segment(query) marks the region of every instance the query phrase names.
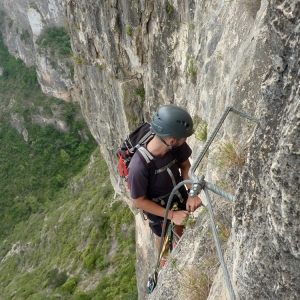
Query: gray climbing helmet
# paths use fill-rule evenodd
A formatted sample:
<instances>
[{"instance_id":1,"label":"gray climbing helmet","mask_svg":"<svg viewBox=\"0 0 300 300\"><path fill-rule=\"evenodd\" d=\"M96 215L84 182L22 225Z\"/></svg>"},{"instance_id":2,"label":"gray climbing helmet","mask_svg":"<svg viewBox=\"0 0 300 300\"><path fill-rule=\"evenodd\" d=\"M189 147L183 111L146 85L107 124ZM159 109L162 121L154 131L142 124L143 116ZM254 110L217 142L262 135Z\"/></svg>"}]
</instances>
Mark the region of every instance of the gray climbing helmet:
<instances>
[{"instance_id":1,"label":"gray climbing helmet","mask_svg":"<svg viewBox=\"0 0 300 300\"><path fill-rule=\"evenodd\" d=\"M177 106L171 105L165 105L160 107L153 117L151 123L151 130L157 135L162 137L167 136L178 138L186 138L190 136L194 133L193 126L193 121L191 117L187 111Z\"/></svg>"}]
</instances>

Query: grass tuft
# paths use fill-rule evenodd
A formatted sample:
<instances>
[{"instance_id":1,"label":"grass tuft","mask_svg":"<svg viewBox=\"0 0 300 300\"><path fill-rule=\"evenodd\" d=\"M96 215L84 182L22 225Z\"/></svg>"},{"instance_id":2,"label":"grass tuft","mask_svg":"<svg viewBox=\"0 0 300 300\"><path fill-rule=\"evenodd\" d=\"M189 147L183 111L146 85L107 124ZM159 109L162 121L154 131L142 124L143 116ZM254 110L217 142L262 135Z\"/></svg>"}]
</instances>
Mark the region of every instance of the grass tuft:
<instances>
[{"instance_id":1,"label":"grass tuft","mask_svg":"<svg viewBox=\"0 0 300 300\"><path fill-rule=\"evenodd\" d=\"M221 144L218 148L219 152L216 161L217 166L221 168L226 170L231 167L242 167L245 163L246 155L245 151L241 151L234 142L226 142Z\"/></svg>"},{"instance_id":2,"label":"grass tuft","mask_svg":"<svg viewBox=\"0 0 300 300\"><path fill-rule=\"evenodd\" d=\"M179 272L181 276L180 287L180 291L185 300L206 300L208 296L213 282L214 272L211 271L215 269L216 265L216 261L212 259L205 262L198 266L193 266L180 270L175 266L175 269Z\"/></svg>"},{"instance_id":3,"label":"grass tuft","mask_svg":"<svg viewBox=\"0 0 300 300\"><path fill-rule=\"evenodd\" d=\"M130 26L128 25L127 24L125 31L125 32L128 36L132 36L132 30Z\"/></svg>"}]
</instances>

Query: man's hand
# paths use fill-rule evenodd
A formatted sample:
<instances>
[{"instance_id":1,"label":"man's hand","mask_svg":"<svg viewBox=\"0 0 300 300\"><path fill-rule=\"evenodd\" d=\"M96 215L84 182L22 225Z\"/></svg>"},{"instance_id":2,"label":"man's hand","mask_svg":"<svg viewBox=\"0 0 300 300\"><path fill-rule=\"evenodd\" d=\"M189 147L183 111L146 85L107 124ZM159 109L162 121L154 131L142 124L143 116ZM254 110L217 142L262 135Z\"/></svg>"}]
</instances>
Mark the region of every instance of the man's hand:
<instances>
[{"instance_id":1,"label":"man's hand","mask_svg":"<svg viewBox=\"0 0 300 300\"><path fill-rule=\"evenodd\" d=\"M179 211L175 211L173 212L173 216L172 221L177 225L181 225L184 220L189 216L189 212L188 211L180 210Z\"/></svg>"},{"instance_id":2,"label":"man's hand","mask_svg":"<svg viewBox=\"0 0 300 300\"><path fill-rule=\"evenodd\" d=\"M196 209L202 205L202 203L201 199L197 196L192 198L189 196L187 201L186 204L186 210L190 212L194 212Z\"/></svg>"}]
</instances>

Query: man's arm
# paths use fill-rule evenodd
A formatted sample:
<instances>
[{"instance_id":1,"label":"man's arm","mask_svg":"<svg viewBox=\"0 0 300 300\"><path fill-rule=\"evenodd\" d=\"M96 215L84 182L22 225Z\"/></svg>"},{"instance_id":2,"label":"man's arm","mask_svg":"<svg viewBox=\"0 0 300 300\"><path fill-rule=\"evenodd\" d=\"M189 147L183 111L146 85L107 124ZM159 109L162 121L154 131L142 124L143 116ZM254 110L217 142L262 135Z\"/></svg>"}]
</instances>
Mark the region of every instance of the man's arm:
<instances>
[{"instance_id":1,"label":"man's arm","mask_svg":"<svg viewBox=\"0 0 300 300\"><path fill-rule=\"evenodd\" d=\"M159 216L164 218L166 210L164 207L162 207L156 203L151 200L147 199L145 195L141 197L136 199L133 199L135 206L142 210L143 210L154 215ZM173 221L175 224L180 225L185 219L189 214L189 212L187 211L173 211L169 210L168 215L168 219Z\"/></svg>"},{"instance_id":2,"label":"man's arm","mask_svg":"<svg viewBox=\"0 0 300 300\"><path fill-rule=\"evenodd\" d=\"M202 203L201 199L197 196L193 198L190 197L190 195L188 195L188 199L186 205L186 209L193 212L194 211L199 207L203 204ZM181 174L183 180L188 180L189 178L188 173L191 166L189 159L188 159L180 164ZM186 184L187 188L191 188L191 184Z\"/></svg>"},{"instance_id":3,"label":"man's arm","mask_svg":"<svg viewBox=\"0 0 300 300\"><path fill-rule=\"evenodd\" d=\"M187 160L181 163L180 165L181 175L183 179L184 180L188 180L189 178L188 173L191 166L189 159L187 159ZM191 184L186 184L187 188L190 188L191 186Z\"/></svg>"}]
</instances>

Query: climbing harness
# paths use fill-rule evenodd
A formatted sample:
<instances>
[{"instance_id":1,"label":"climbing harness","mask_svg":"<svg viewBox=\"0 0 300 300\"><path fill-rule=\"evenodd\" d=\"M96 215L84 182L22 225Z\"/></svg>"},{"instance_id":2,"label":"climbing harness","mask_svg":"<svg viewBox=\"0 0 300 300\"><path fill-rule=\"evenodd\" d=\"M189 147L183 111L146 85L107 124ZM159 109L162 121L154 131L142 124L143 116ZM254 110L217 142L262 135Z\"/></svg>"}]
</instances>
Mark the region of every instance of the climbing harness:
<instances>
[{"instance_id":1,"label":"climbing harness","mask_svg":"<svg viewBox=\"0 0 300 300\"><path fill-rule=\"evenodd\" d=\"M163 237L165 233L168 213L173 198L177 190L184 185L191 184L190 193L190 197L196 197L201 191L203 189L206 195L207 203L214 239L216 246L223 273L231 300L235 300L235 296L230 279L225 261L222 253L215 222L210 196L208 191L211 191L220 196L232 202L234 201L234 197L225 191L210 183L204 180L204 174L199 177L195 175L195 171L199 165L204 156L230 111L231 111L241 116L257 123L259 123L258 119L251 116L244 112L238 110L232 107L227 107L221 116L218 122L213 131L208 138L202 149L194 161L190 168L189 173L189 180L185 180L176 185L173 189L170 195L166 206L166 210L164 218L164 224L162 232ZM155 284L150 292L152 292L155 287L157 283L158 276L157 275L157 271L159 264L160 259L158 257L158 261L155 268L154 273L156 273ZM163 246L163 242L161 239L160 248L160 252Z\"/></svg>"}]
</instances>

